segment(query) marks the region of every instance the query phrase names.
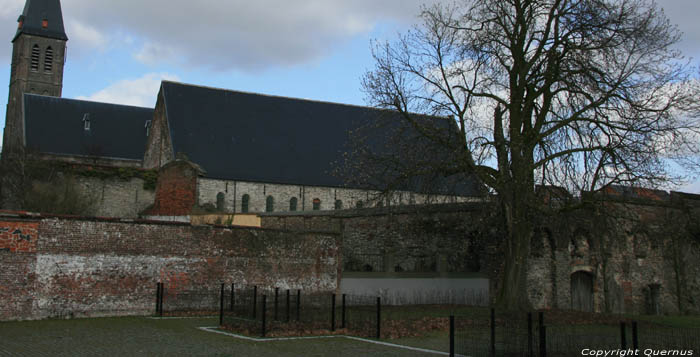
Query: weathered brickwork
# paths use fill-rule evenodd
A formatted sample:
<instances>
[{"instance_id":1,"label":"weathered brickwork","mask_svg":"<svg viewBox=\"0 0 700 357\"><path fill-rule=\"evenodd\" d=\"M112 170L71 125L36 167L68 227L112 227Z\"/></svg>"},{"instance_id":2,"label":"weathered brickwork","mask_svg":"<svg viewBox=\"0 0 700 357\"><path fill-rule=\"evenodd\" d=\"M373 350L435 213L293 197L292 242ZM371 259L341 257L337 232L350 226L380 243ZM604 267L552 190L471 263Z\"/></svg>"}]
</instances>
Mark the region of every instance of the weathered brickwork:
<instances>
[{"instance_id":1,"label":"weathered brickwork","mask_svg":"<svg viewBox=\"0 0 700 357\"><path fill-rule=\"evenodd\" d=\"M197 167L187 161L181 160L177 160L171 162L159 170L159 178L157 184L154 206L145 214L157 216L180 216L189 215L196 204L196 195L198 178L199 172Z\"/></svg>"},{"instance_id":2,"label":"weathered brickwork","mask_svg":"<svg viewBox=\"0 0 700 357\"><path fill-rule=\"evenodd\" d=\"M171 293L187 290L217 288L219 283L227 283L319 291L337 290L338 278L339 245L337 235L326 233L298 233L261 229L225 228L144 222L124 222L108 220L89 220L58 218L43 218L27 222L37 225L39 236L34 253L0 251L3 261L3 268L0 274L0 298L4 302L0 310L1 320L56 317L109 316L153 313L156 282L164 282ZM16 227L17 222L2 222L0 228Z\"/></svg>"},{"instance_id":3,"label":"weathered brickwork","mask_svg":"<svg viewBox=\"0 0 700 357\"><path fill-rule=\"evenodd\" d=\"M38 222L14 221L0 221L0 251L4 251L14 253L18 252L27 253L35 253L38 236Z\"/></svg>"}]
</instances>

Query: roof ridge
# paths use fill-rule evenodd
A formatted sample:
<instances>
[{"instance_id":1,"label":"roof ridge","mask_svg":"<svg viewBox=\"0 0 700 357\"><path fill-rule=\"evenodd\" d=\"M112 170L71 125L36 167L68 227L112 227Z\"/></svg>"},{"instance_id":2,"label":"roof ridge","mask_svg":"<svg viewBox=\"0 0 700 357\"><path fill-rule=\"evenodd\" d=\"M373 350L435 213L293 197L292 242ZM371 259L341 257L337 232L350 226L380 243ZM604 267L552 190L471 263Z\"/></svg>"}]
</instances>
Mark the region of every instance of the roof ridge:
<instances>
[{"instance_id":1,"label":"roof ridge","mask_svg":"<svg viewBox=\"0 0 700 357\"><path fill-rule=\"evenodd\" d=\"M68 101L87 103L106 105L135 108L142 109L155 110L154 108L138 106L133 105L113 103L101 102L90 100L79 99L73 98L58 97L54 96L46 95L31 93L23 93L24 96L29 96L49 98Z\"/></svg>"},{"instance_id":2,"label":"roof ridge","mask_svg":"<svg viewBox=\"0 0 700 357\"><path fill-rule=\"evenodd\" d=\"M173 84L191 87L207 89L228 92L261 96L273 98L287 99L296 101L327 104L346 106L379 111L395 111L391 109L379 108L363 105L335 102L324 100L313 99L293 97L281 95L269 94L247 91L224 88L195 84L186 83L177 81L163 79L162 82L172 83Z\"/></svg>"}]
</instances>

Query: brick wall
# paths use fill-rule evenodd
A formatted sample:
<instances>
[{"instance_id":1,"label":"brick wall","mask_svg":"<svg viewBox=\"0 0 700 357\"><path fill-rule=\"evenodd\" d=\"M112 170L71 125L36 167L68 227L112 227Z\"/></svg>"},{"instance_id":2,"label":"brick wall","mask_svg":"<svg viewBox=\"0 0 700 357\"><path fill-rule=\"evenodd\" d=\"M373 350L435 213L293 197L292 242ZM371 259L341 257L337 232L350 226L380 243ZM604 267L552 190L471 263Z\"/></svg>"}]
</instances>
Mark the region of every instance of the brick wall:
<instances>
[{"instance_id":1,"label":"brick wall","mask_svg":"<svg viewBox=\"0 0 700 357\"><path fill-rule=\"evenodd\" d=\"M14 220L0 221L0 230L22 228L22 234L36 230L38 237L31 235L36 251L0 250L3 266L0 277L0 320L29 319L53 317L107 316L149 314L154 311L156 282L163 282L169 289L182 291L202 289L216 290L221 283L322 291L331 291L337 288L339 252L337 235L326 233L294 233L265 229L231 228L110 220L92 220L58 217L20 217ZM11 242L6 237L2 242Z\"/></svg>"},{"instance_id":2,"label":"brick wall","mask_svg":"<svg viewBox=\"0 0 700 357\"><path fill-rule=\"evenodd\" d=\"M184 160L177 160L169 163L159 170L159 175L156 189L155 200L152 208L147 211L146 215L161 216L180 216L189 215L197 202L196 194L199 171L192 163Z\"/></svg>"}]
</instances>

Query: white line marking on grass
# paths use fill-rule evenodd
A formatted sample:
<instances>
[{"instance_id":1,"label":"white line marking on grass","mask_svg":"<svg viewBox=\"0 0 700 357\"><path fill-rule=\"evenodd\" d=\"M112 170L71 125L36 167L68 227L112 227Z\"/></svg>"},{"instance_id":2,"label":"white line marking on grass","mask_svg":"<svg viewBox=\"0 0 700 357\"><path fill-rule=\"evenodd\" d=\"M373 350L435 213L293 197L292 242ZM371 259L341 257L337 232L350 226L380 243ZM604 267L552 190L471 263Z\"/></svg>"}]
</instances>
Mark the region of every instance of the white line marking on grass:
<instances>
[{"instance_id":1,"label":"white line marking on grass","mask_svg":"<svg viewBox=\"0 0 700 357\"><path fill-rule=\"evenodd\" d=\"M205 316L185 316L179 317L175 316L165 317L153 317L155 316L145 317L148 319L157 320L178 319L201 319L212 318L216 318L219 316L215 315L209 315Z\"/></svg>"},{"instance_id":2,"label":"white line marking on grass","mask_svg":"<svg viewBox=\"0 0 700 357\"><path fill-rule=\"evenodd\" d=\"M319 336L303 337L264 338L256 338L222 331L217 328L219 327L198 327L198 329L208 332L211 332L224 335L246 340L258 342L286 341L293 340L306 340L315 339L338 338L345 338L358 341L386 346L396 348L404 349L421 352L442 355L449 356L449 353L445 352L408 346L361 338L352 336L342 335Z\"/></svg>"}]
</instances>

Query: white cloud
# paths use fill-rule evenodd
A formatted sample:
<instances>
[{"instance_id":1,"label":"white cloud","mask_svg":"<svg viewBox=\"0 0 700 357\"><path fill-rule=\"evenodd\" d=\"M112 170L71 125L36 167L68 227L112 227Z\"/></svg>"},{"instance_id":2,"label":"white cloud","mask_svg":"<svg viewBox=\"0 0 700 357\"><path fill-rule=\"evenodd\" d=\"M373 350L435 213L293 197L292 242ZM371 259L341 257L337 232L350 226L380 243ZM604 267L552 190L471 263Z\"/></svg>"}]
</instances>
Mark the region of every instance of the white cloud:
<instances>
[{"instance_id":1,"label":"white cloud","mask_svg":"<svg viewBox=\"0 0 700 357\"><path fill-rule=\"evenodd\" d=\"M76 49L79 51L87 49L90 50L95 49L100 50L104 50L108 47L109 40L107 36L94 27L83 23L77 20L67 20L65 24L65 29L70 38L71 44L77 44Z\"/></svg>"},{"instance_id":2,"label":"white cloud","mask_svg":"<svg viewBox=\"0 0 700 357\"><path fill-rule=\"evenodd\" d=\"M118 81L95 93L87 96L79 96L77 99L128 105L144 107L155 107L156 98L160 86L161 80L170 80L177 81L180 79L175 75L164 73L149 73L139 78L133 79L126 79Z\"/></svg>"}]
</instances>

